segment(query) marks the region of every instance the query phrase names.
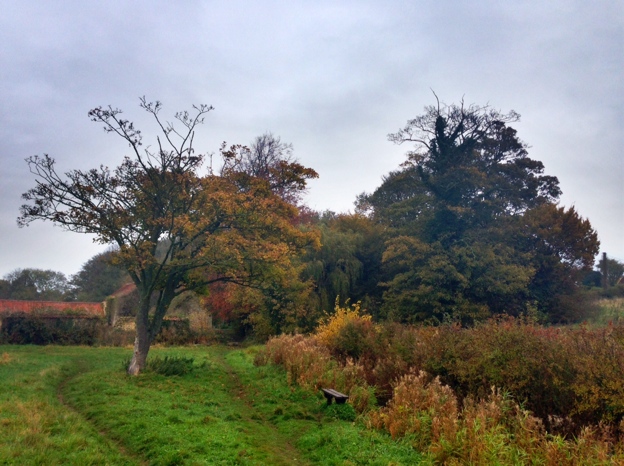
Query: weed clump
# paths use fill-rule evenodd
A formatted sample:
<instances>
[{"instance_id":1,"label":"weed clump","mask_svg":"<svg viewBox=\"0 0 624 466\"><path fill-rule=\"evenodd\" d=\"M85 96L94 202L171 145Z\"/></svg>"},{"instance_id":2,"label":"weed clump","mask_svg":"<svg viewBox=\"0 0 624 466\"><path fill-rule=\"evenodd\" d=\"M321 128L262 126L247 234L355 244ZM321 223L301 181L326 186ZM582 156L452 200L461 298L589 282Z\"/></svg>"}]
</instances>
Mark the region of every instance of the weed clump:
<instances>
[{"instance_id":1,"label":"weed clump","mask_svg":"<svg viewBox=\"0 0 624 466\"><path fill-rule=\"evenodd\" d=\"M286 370L288 383L298 385L317 392L322 387L331 387L349 396L349 403L359 413L365 412L376 405L376 401L373 388L367 384L363 366L350 358L341 363L332 358L329 350L315 339L306 337L302 335L284 335L269 340L264 351L256 354L254 361L255 365L262 365L270 363L283 366Z\"/></svg>"},{"instance_id":2,"label":"weed clump","mask_svg":"<svg viewBox=\"0 0 624 466\"><path fill-rule=\"evenodd\" d=\"M165 376L182 376L191 373L194 369L194 358L172 357L166 356L164 357L153 357L148 359L144 371L155 373ZM126 372L131 362L131 358L126 358L121 365Z\"/></svg>"},{"instance_id":3,"label":"weed clump","mask_svg":"<svg viewBox=\"0 0 624 466\"><path fill-rule=\"evenodd\" d=\"M174 357L166 356L163 358L157 357L148 359L146 366L146 370L165 376L182 376L192 372L194 368L194 358Z\"/></svg>"},{"instance_id":4,"label":"weed clump","mask_svg":"<svg viewBox=\"0 0 624 466\"><path fill-rule=\"evenodd\" d=\"M438 443L445 439L452 439L456 435L458 420L458 402L451 388L441 384L439 377L433 378L421 370L419 373L412 372L405 375L398 380L394 388L394 396L386 407L372 413L370 418L372 425L378 428L384 428L389 431L393 438L403 437L409 434L413 437L414 443L417 448L422 450L432 443Z\"/></svg>"},{"instance_id":5,"label":"weed clump","mask_svg":"<svg viewBox=\"0 0 624 466\"><path fill-rule=\"evenodd\" d=\"M324 408L324 412L326 416L345 421L352 422L356 420L357 414L353 406L347 403L341 404L333 403L335 404L328 405Z\"/></svg>"}]
</instances>

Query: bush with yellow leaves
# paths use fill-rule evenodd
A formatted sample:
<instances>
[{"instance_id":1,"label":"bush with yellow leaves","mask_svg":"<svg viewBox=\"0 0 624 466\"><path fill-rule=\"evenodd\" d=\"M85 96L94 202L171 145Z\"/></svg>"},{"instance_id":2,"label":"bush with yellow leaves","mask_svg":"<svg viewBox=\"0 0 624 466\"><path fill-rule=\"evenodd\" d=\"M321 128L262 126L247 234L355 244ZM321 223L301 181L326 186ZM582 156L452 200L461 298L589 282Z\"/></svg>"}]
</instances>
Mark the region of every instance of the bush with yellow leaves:
<instances>
[{"instance_id":1,"label":"bush with yellow leaves","mask_svg":"<svg viewBox=\"0 0 624 466\"><path fill-rule=\"evenodd\" d=\"M347 358L361 358L366 348L370 347L371 339L377 334L377 327L373 324L371 316L363 314L360 302L349 306L348 300L342 308L337 297L335 305L335 310L334 314L321 319L319 326L314 336L317 342L328 348L333 355L338 357L343 360Z\"/></svg>"}]
</instances>

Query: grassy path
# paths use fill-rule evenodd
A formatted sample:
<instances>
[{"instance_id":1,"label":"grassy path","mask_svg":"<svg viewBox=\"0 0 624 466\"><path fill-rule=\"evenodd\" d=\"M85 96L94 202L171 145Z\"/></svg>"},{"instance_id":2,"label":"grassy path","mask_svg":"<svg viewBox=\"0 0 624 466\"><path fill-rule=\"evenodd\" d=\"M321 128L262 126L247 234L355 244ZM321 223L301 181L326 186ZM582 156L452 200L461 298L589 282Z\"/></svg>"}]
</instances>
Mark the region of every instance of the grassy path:
<instances>
[{"instance_id":1,"label":"grassy path","mask_svg":"<svg viewBox=\"0 0 624 466\"><path fill-rule=\"evenodd\" d=\"M58 389L61 384L76 373L75 360L85 348L41 348L12 346L2 348L0 363L0 464L5 465L92 465L100 464L129 465L140 464L120 451L107 437L103 436L80 414L67 408L58 397Z\"/></svg>"},{"instance_id":2,"label":"grassy path","mask_svg":"<svg viewBox=\"0 0 624 466\"><path fill-rule=\"evenodd\" d=\"M92 370L91 366L92 362L84 356L79 356L72 359L71 363L65 366L65 373L57 387L56 394L59 401L64 407L78 416L82 420L82 414L74 409L72 405L65 400L64 393L68 384L76 377ZM124 460L133 464L144 465L148 465L149 463L127 451L123 444L112 439L108 432L101 430L98 433L102 438L107 440L109 445L117 451Z\"/></svg>"},{"instance_id":3,"label":"grassy path","mask_svg":"<svg viewBox=\"0 0 624 466\"><path fill-rule=\"evenodd\" d=\"M282 434L275 425L264 417L262 411L256 408L256 399L267 395L258 391L256 386L245 384L241 378L242 371L235 370L224 351L220 350L213 353L218 364L225 369L228 381L227 386L231 394L235 394L235 398L243 402L245 406L243 418L253 431L252 435L259 447L266 450L275 465L289 465L293 464L306 465L311 464L302 457L300 451L291 443L292 439ZM230 352L227 356L238 354Z\"/></svg>"},{"instance_id":4,"label":"grassy path","mask_svg":"<svg viewBox=\"0 0 624 466\"><path fill-rule=\"evenodd\" d=\"M325 409L322 396L287 386L284 372L275 366L255 367L252 359L257 348L233 350L222 347L182 348L153 348L150 357L167 356L194 357L195 370L187 375L169 377L147 372L138 377L127 377L122 369L122 361L131 351L117 348L42 347L0 346L0 383L0 464L70 464L237 465L352 465L357 464L386 465L417 464L420 458L408 443L396 443L384 434L366 430L361 424L336 419Z\"/></svg>"}]
</instances>

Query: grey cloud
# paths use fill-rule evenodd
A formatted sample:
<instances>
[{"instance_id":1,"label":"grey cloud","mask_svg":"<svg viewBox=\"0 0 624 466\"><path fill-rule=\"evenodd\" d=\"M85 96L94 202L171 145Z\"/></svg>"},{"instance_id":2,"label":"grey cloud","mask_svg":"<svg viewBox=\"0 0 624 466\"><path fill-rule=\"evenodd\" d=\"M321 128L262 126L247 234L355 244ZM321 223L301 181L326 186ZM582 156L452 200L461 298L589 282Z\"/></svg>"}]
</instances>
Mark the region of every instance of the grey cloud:
<instances>
[{"instance_id":1,"label":"grey cloud","mask_svg":"<svg viewBox=\"0 0 624 466\"><path fill-rule=\"evenodd\" d=\"M532 146L531 156L544 162L548 172L561 178L564 205L574 205L598 230L605 252L624 260L623 158L620 152L624 142L622 126L624 99L621 76L624 59L624 15L622 3L614 0L537 2L461 1L317 1L279 2L153 1L89 3L78 1L0 1L0 211L0 276L17 267L45 267L73 273L100 248L87 239L43 224L19 231L15 223L21 194L35 183L22 159L27 156L46 152L56 158L63 169L88 168L102 164L115 166L127 149L88 120L85 113L94 106L112 104L141 125L149 124L137 107L139 95L164 101L166 113L189 107L193 103L207 103L216 106L198 140L206 151L215 151L222 140L245 143L268 129L294 145L297 157L322 175L311 184L308 203L317 209L348 210L359 192L374 190L382 176L399 165L407 148L392 146L385 138L433 101L432 89L449 104L462 99L522 113L519 135Z\"/></svg>"}]
</instances>

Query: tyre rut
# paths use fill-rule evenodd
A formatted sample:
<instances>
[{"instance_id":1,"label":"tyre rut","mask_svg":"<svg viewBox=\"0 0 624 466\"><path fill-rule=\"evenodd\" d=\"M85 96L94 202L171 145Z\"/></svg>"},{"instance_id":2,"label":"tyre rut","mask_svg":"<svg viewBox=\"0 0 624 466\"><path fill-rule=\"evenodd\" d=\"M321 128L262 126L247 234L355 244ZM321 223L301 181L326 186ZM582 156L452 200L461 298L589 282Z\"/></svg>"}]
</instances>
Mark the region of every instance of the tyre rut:
<instances>
[{"instance_id":1,"label":"tyre rut","mask_svg":"<svg viewBox=\"0 0 624 466\"><path fill-rule=\"evenodd\" d=\"M287 439L279 432L275 425L258 414L253 401L235 368L230 365L224 352L219 351L215 356L219 365L225 370L228 376L231 389L235 396L246 405L249 409L245 416L246 421L253 425L261 426L269 430L272 434L271 440L274 442L270 451L278 456L277 460L282 460L275 465L308 465L312 464L301 456L301 452ZM258 437L264 437L266 434L259 433Z\"/></svg>"},{"instance_id":2,"label":"tyre rut","mask_svg":"<svg viewBox=\"0 0 624 466\"><path fill-rule=\"evenodd\" d=\"M78 410L65 400L64 392L67 385L75 378L89 371L90 367L87 361L82 358L78 358L71 361L72 366L72 370L62 379L57 387L56 395L60 404L73 413L78 416L86 423L93 427L94 431L107 442L120 452L119 453L130 461L143 466L149 465L149 462L130 452L118 441L109 435L107 431L99 429L91 420L86 417Z\"/></svg>"}]
</instances>

